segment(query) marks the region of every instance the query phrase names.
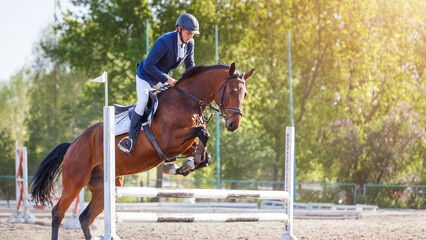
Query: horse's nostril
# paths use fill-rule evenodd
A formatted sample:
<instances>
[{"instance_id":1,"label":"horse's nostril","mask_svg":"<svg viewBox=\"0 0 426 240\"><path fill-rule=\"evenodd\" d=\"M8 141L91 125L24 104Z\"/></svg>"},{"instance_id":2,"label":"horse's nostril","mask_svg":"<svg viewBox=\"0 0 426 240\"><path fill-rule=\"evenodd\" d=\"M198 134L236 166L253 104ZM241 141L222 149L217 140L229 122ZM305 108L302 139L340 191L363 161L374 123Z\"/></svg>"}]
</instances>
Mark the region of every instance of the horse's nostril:
<instances>
[{"instance_id":1,"label":"horse's nostril","mask_svg":"<svg viewBox=\"0 0 426 240\"><path fill-rule=\"evenodd\" d=\"M235 122L231 122L229 126L230 131L231 130L235 130L236 128L236 123Z\"/></svg>"}]
</instances>

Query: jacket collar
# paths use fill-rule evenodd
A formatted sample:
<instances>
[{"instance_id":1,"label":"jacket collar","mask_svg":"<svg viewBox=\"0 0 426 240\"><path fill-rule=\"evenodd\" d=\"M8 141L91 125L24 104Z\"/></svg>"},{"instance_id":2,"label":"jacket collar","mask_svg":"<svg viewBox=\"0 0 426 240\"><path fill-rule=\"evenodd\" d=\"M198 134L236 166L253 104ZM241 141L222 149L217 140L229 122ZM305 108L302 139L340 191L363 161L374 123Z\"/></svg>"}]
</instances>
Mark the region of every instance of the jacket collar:
<instances>
[{"instance_id":1,"label":"jacket collar","mask_svg":"<svg viewBox=\"0 0 426 240\"><path fill-rule=\"evenodd\" d=\"M181 41L180 37L178 32L176 30L177 33L175 38L177 39L177 43L178 47L182 46L183 43L184 45L183 41Z\"/></svg>"}]
</instances>

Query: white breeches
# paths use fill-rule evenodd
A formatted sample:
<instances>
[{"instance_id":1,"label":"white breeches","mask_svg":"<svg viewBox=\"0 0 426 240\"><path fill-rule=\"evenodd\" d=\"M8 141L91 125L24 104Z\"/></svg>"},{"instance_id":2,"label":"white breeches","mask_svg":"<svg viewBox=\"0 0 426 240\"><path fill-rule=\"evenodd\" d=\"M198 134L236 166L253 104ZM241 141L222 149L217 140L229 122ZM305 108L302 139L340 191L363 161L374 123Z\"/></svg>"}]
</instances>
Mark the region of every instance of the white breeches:
<instances>
[{"instance_id":1,"label":"white breeches","mask_svg":"<svg viewBox=\"0 0 426 240\"><path fill-rule=\"evenodd\" d=\"M150 84L136 75L136 86L137 98L137 102L135 107L135 111L138 115L142 116L148 102L149 96L149 92L151 88ZM160 81L158 84L154 86L154 90L164 85Z\"/></svg>"},{"instance_id":2,"label":"white breeches","mask_svg":"<svg viewBox=\"0 0 426 240\"><path fill-rule=\"evenodd\" d=\"M136 75L136 85L137 99L137 103L135 107L135 111L138 115L142 116L144 112L144 110L148 102L149 94L149 92L151 88L148 82L140 78Z\"/></svg>"}]
</instances>

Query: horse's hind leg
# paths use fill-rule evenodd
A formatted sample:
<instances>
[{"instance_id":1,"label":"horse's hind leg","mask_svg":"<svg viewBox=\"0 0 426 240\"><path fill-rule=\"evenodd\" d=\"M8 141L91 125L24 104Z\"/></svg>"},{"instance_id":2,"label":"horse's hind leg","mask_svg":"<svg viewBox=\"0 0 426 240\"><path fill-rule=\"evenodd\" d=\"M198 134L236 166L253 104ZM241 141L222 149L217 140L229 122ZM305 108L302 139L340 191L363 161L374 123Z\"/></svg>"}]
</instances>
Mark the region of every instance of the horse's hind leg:
<instances>
[{"instance_id":1,"label":"horse's hind leg","mask_svg":"<svg viewBox=\"0 0 426 240\"><path fill-rule=\"evenodd\" d=\"M83 212L80 214L79 219L84 235L85 239L91 239L91 235L90 228L93 222L98 215L103 211L104 207L104 201L103 174L103 170L99 167L95 167L91 174L91 178L87 186L92 194L92 198L90 202Z\"/></svg>"},{"instance_id":2,"label":"horse's hind leg","mask_svg":"<svg viewBox=\"0 0 426 240\"><path fill-rule=\"evenodd\" d=\"M80 215L79 219L82 229L84 233L85 239L91 239L91 235L90 228L96 218L104 209L104 199L103 170L100 168L95 168L92 172L92 176L88 184L88 188L89 188L92 194L92 198L89 204L84 211ZM123 177L116 177L116 186L122 186L123 181Z\"/></svg>"},{"instance_id":3,"label":"horse's hind leg","mask_svg":"<svg viewBox=\"0 0 426 240\"><path fill-rule=\"evenodd\" d=\"M92 178L89 184L99 184L100 186L89 185L89 188L92 194L92 198L89 204L86 208L81 214L79 218L80 223L84 234L85 239L91 239L91 235L90 228L93 222L99 214L103 211L104 207L104 199L103 182L103 178Z\"/></svg>"},{"instance_id":4,"label":"horse's hind leg","mask_svg":"<svg viewBox=\"0 0 426 240\"><path fill-rule=\"evenodd\" d=\"M81 183L75 182L71 183L74 185L69 184L65 184L64 180L63 182L63 191L60 199L53 209L52 210L52 240L54 240L58 239L58 234L59 228L64 217L65 213L74 200L78 195L83 187L84 187L85 183Z\"/></svg>"}]
</instances>

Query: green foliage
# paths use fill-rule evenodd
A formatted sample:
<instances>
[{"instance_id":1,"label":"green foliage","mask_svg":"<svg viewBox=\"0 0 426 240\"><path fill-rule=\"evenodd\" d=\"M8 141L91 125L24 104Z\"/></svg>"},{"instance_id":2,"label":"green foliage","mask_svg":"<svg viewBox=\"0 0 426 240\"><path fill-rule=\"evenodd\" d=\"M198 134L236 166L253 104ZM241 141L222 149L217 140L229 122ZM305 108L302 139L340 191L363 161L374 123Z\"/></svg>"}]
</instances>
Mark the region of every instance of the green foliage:
<instances>
[{"instance_id":1,"label":"green foliage","mask_svg":"<svg viewBox=\"0 0 426 240\"><path fill-rule=\"evenodd\" d=\"M57 48L49 54L56 54L64 62L70 65L78 71L82 71L88 76L95 77L101 75L103 71L108 71L109 83L108 89L111 102L124 104L135 102L135 96L134 91L136 64L142 60L145 56L145 19L152 21L151 11L148 10L148 1L143 0L125 1L120 0L108 1L87 1L72 1L76 6L87 10L87 12L73 12L69 11L64 15L63 19L56 28L61 36ZM91 86L96 89L86 91L84 97L91 100L102 99L103 93L103 88L99 86Z\"/></svg>"},{"instance_id":2,"label":"green foliage","mask_svg":"<svg viewBox=\"0 0 426 240\"><path fill-rule=\"evenodd\" d=\"M11 137L10 136L10 128L5 128L0 130L0 153L2 157L0 159L0 163L2 167L0 170L0 175L14 175L15 173L15 153L14 155L15 148L14 143L10 141Z\"/></svg>"},{"instance_id":3,"label":"green foliage","mask_svg":"<svg viewBox=\"0 0 426 240\"><path fill-rule=\"evenodd\" d=\"M0 113L2 117L0 124L0 129L7 129L7 136L10 138L4 138L4 140L12 143L17 140L21 146L27 138L27 127L25 123L25 120L27 116L28 107L30 100L28 94L28 90L30 83L30 75L28 69L23 68L11 77L8 83L0 83Z\"/></svg>"},{"instance_id":4,"label":"green foliage","mask_svg":"<svg viewBox=\"0 0 426 240\"><path fill-rule=\"evenodd\" d=\"M19 109L21 103L26 99L24 95L19 95L21 89L15 88L21 84L23 85L22 71L16 75L12 79L9 86L1 84L0 87L0 110L2 118L0 122L0 175L4 175L11 176L15 175L15 139L22 139L25 129L23 122L25 115L25 107ZM13 178L4 178L0 179L0 199L4 199L9 200L15 195L15 182Z\"/></svg>"},{"instance_id":5,"label":"green foliage","mask_svg":"<svg viewBox=\"0 0 426 240\"><path fill-rule=\"evenodd\" d=\"M425 188L409 187L385 187L387 188L379 187L368 187L366 196L362 196L362 201L371 204L375 204L380 207L385 208L403 208L424 209L426 208L425 199Z\"/></svg>"},{"instance_id":6,"label":"green foliage","mask_svg":"<svg viewBox=\"0 0 426 240\"><path fill-rule=\"evenodd\" d=\"M4 175L11 176L15 175L15 142L18 142L19 147L23 146L25 140L28 138L27 133L27 127L25 123L29 104L28 89L29 82L28 71L24 68L23 68L11 77L8 83L0 83L0 114L2 117L0 123L0 175ZM15 180L7 178L0 181L0 198L9 200L15 193Z\"/></svg>"},{"instance_id":7,"label":"green foliage","mask_svg":"<svg viewBox=\"0 0 426 240\"><path fill-rule=\"evenodd\" d=\"M341 186L330 184L323 185L313 184L297 184L297 202L312 203L312 202L317 203L324 203L345 204L350 205L354 204L354 186Z\"/></svg>"}]
</instances>

